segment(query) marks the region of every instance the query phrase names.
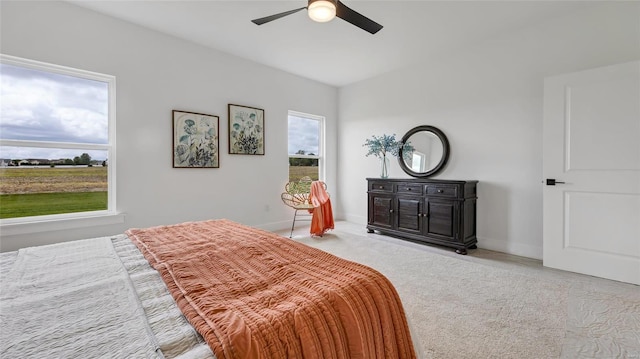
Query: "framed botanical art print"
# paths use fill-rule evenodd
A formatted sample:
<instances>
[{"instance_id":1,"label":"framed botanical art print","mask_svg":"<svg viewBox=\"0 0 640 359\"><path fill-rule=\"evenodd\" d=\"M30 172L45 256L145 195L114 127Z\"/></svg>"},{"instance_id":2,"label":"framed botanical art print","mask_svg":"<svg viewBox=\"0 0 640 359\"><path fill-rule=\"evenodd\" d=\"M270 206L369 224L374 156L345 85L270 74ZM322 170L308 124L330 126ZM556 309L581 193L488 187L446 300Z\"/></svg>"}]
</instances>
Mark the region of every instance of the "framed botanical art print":
<instances>
[{"instance_id":1,"label":"framed botanical art print","mask_svg":"<svg viewBox=\"0 0 640 359\"><path fill-rule=\"evenodd\" d=\"M229 154L265 155L265 150L264 141L265 136L264 119L264 110L256 108L238 105L228 104L229 124Z\"/></svg>"},{"instance_id":2,"label":"framed botanical art print","mask_svg":"<svg viewBox=\"0 0 640 359\"><path fill-rule=\"evenodd\" d=\"M219 168L219 117L211 115L189 112L173 110L173 168Z\"/></svg>"}]
</instances>

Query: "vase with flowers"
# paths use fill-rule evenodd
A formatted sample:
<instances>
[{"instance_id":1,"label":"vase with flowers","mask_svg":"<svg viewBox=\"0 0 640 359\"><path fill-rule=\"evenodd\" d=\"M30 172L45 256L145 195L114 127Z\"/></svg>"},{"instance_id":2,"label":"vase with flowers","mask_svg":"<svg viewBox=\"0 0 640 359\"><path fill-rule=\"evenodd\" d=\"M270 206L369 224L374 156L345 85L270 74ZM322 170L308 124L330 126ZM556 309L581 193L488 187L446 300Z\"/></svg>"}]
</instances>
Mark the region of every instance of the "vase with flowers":
<instances>
[{"instance_id":1,"label":"vase with flowers","mask_svg":"<svg viewBox=\"0 0 640 359\"><path fill-rule=\"evenodd\" d=\"M403 145L401 141L396 141L395 134L389 135L384 134L381 136L372 136L371 139L367 139L363 145L363 146L368 148L367 157L373 155L380 158L381 166L380 178L388 178L389 156L397 157Z\"/></svg>"}]
</instances>

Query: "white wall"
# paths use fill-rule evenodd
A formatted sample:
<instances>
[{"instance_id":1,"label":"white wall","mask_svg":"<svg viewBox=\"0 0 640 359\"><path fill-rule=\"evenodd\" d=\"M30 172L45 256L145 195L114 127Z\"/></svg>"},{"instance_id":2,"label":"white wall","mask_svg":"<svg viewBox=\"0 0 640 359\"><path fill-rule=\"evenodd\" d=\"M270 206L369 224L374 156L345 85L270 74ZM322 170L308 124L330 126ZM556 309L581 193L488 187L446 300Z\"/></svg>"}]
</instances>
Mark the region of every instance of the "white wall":
<instances>
[{"instance_id":1,"label":"white wall","mask_svg":"<svg viewBox=\"0 0 640 359\"><path fill-rule=\"evenodd\" d=\"M0 5L0 51L5 54L113 75L117 82L117 210L126 214L124 224L1 237L1 251L7 251L26 246L121 233L128 228L149 226L215 218L226 218L250 225L271 229L288 227L293 213L279 199L288 175L287 146L287 111L292 110L326 116L327 160L328 164L326 180L334 198L339 194L336 188L336 153L337 92L335 88L190 43L62 2L24 2L2 1ZM220 116L220 169L172 169L172 124L171 113L173 109L210 114ZM265 109L265 156L228 155L228 135L227 103L241 104Z\"/></svg>"},{"instance_id":2,"label":"white wall","mask_svg":"<svg viewBox=\"0 0 640 359\"><path fill-rule=\"evenodd\" d=\"M454 52L434 55L420 64L337 90L335 88L190 43L62 2L28 2L0 1L0 53L115 75L117 79L117 168L118 210L126 214L124 224L12 236L0 235L0 250L4 251L26 246L119 233L128 228L223 217L269 229L285 227L290 223L290 213L278 199L287 176L286 117L288 109L327 116L327 179L336 215L364 225L366 221L366 178L380 174L377 159L365 156L364 140L372 135L396 133L400 137L413 126L428 124L439 127L449 136L452 152L449 165L436 178L479 180L478 225L479 246L540 259L542 251L542 80L547 76L640 59L639 2L612 2L479 42ZM220 169L171 169L171 109L200 112L221 116ZM266 156L227 155L227 103L237 103L266 109ZM395 162L391 161L391 177L407 177Z\"/></svg>"},{"instance_id":3,"label":"white wall","mask_svg":"<svg viewBox=\"0 0 640 359\"><path fill-rule=\"evenodd\" d=\"M551 19L535 26L496 36L451 53L435 55L414 66L339 89L339 142L340 156L338 165L340 196L339 209L348 221L366 224L366 178L379 176L379 164L374 157L365 157L366 150L362 145L369 136L396 133L398 138L417 125L432 125L442 129L450 141L451 153L449 165L434 178L446 179L479 180L477 228L479 247L535 258L542 258L542 150L543 77L547 76L640 59L640 2L608 2L565 16ZM408 178L396 161L392 161L389 177Z\"/></svg>"}]
</instances>

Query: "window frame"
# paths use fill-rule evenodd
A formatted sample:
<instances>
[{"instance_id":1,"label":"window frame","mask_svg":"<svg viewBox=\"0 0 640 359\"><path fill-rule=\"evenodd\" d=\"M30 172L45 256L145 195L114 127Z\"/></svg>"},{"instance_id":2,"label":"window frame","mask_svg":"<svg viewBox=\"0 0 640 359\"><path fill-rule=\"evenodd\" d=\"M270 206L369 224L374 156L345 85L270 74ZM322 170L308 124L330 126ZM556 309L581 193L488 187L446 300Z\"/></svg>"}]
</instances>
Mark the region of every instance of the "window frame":
<instances>
[{"instance_id":1,"label":"window frame","mask_svg":"<svg viewBox=\"0 0 640 359\"><path fill-rule=\"evenodd\" d=\"M0 146L53 148L87 150L97 150L106 151L108 160L107 173L107 185L108 197L106 210L67 213L50 215L35 216L0 219L0 226L3 235L11 235L72 228L118 223L124 222L124 216L117 213L116 206L116 82L115 76L22 58L8 55L0 54L0 63L85 79L103 82L107 84L108 92L108 140L106 144L88 143L79 143L44 141L0 139Z\"/></svg>"},{"instance_id":2,"label":"window frame","mask_svg":"<svg viewBox=\"0 0 640 359\"><path fill-rule=\"evenodd\" d=\"M319 131L318 138L318 155L304 155L288 154L287 162L292 158L308 159L309 158L318 160L318 176L320 181L325 181L326 176L325 155L325 130L326 118L323 116L290 110L288 110L288 121L291 116L302 118L319 121L318 126ZM289 152L288 149L289 142L287 142L287 153ZM289 128L287 121L287 133ZM289 164L287 168L289 172ZM288 139L288 132L287 137Z\"/></svg>"}]
</instances>

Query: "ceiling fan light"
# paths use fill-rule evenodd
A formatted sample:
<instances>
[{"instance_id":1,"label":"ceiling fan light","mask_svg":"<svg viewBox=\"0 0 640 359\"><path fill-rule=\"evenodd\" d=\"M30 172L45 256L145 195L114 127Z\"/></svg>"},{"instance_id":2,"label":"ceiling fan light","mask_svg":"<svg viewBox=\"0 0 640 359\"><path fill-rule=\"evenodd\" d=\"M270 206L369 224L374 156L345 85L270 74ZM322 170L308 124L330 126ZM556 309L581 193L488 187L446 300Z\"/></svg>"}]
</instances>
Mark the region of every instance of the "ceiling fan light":
<instances>
[{"instance_id":1,"label":"ceiling fan light","mask_svg":"<svg viewBox=\"0 0 640 359\"><path fill-rule=\"evenodd\" d=\"M313 20L317 22L327 22L332 20L336 15L336 7L334 2L326 0L317 0L312 2L308 6L308 16Z\"/></svg>"}]
</instances>

